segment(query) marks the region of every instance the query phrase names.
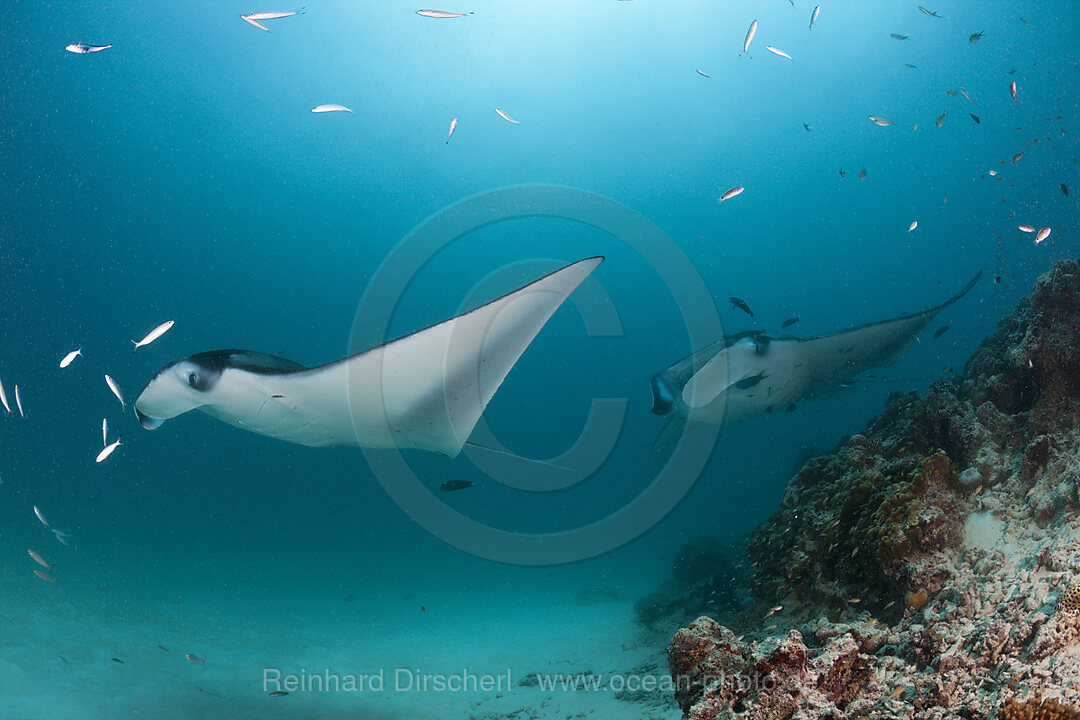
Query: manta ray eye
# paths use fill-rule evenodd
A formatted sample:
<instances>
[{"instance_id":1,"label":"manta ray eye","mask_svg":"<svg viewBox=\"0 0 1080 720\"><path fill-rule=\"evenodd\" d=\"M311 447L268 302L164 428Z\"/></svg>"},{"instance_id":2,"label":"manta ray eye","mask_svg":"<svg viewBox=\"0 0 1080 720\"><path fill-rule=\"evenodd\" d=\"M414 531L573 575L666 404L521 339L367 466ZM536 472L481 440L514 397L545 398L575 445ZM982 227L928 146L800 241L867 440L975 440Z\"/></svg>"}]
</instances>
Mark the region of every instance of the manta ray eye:
<instances>
[{"instance_id":1,"label":"manta ray eye","mask_svg":"<svg viewBox=\"0 0 1080 720\"><path fill-rule=\"evenodd\" d=\"M194 371L190 371L187 376L187 380L190 386L194 388L198 389L199 381L199 374Z\"/></svg>"}]
</instances>

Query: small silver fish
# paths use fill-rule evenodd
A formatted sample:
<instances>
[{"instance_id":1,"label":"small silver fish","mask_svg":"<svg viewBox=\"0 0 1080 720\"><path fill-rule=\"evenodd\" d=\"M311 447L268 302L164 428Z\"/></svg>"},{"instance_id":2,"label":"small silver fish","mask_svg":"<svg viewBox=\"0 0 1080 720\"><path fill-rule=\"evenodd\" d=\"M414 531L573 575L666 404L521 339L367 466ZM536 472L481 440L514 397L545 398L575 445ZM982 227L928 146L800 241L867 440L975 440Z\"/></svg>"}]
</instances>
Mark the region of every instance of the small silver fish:
<instances>
[{"instance_id":1,"label":"small silver fish","mask_svg":"<svg viewBox=\"0 0 1080 720\"><path fill-rule=\"evenodd\" d=\"M909 233L916 229L918 225L918 221L912 221L909 227L908 231Z\"/></svg>"},{"instance_id":2,"label":"small silver fish","mask_svg":"<svg viewBox=\"0 0 1080 720\"><path fill-rule=\"evenodd\" d=\"M711 76L707 74L700 69L697 69L696 72L700 75L706 78L711 78Z\"/></svg>"},{"instance_id":3,"label":"small silver fish","mask_svg":"<svg viewBox=\"0 0 1080 720\"><path fill-rule=\"evenodd\" d=\"M811 30L815 23L818 18L820 11L820 4L814 8L810 21L809 28Z\"/></svg>"},{"instance_id":4,"label":"small silver fish","mask_svg":"<svg viewBox=\"0 0 1080 720\"><path fill-rule=\"evenodd\" d=\"M322 104L324 105L319 105L311 109L311 113L341 112L347 112L352 113L352 110L344 106L337 104Z\"/></svg>"},{"instance_id":5,"label":"small silver fish","mask_svg":"<svg viewBox=\"0 0 1080 720\"><path fill-rule=\"evenodd\" d=\"M744 192L745 188L744 186L737 186L726 191L718 200L718 202L723 202L739 195Z\"/></svg>"},{"instance_id":6,"label":"small silver fish","mask_svg":"<svg viewBox=\"0 0 1080 720\"><path fill-rule=\"evenodd\" d=\"M757 32L758 24L757 19L753 20L748 29L744 42L744 47L743 52L748 54L748 49Z\"/></svg>"},{"instance_id":7,"label":"small silver fish","mask_svg":"<svg viewBox=\"0 0 1080 720\"><path fill-rule=\"evenodd\" d=\"M51 565L46 562L39 554L32 550L28 550L27 552L33 560L43 567L47 569L51 569Z\"/></svg>"},{"instance_id":8,"label":"small silver fish","mask_svg":"<svg viewBox=\"0 0 1080 720\"><path fill-rule=\"evenodd\" d=\"M2 381L0 381L0 402L8 413L12 412L11 411L3 386Z\"/></svg>"},{"instance_id":9,"label":"small silver fish","mask_svg":"<svg viewBox=\"0 0 1080 720\"><path fill-rule=\"evenodd\" d=\"M424 17L433 18L456 18L474 14L473 12L462 13L458 13L443 11L428 9L416 10L416 14Z\"/></svg>"},{"instance_id":10,"label":"small silver fish","mask_svg":"<svg viewBox=\"0 0 1080 720\"><path fill-rule=\"evenodd\" d=\"M505 120L513 124L520 124L520 122L513 119L506 113L500 109L496 107L495 110L496 113Z\"/></svg>"},{"instance_id":11,"label":"small silver fish","mask_svg":"<svg viewBox=\"0 0 1080 720\"><path fill-rule=\"evenodd\" d=\"M36 516L39 520L47 528L51 528L48 522L40 509L35 505L33 509Z\"/></svg>"},{"instance_id":12,"label":"small silver fish","mask_svg":"<svg viewBox=\"0 0 1080 720\"><path fill-rule=\"evenodd\" d=\"M108 428L107 419L103 418L102 426L103 446L107 445L107 436Z\"/></svg>"},{"instance_id":13,"label":"small silver fish","mask_svg":"<svg viewBox=\"0 0 1080 720\"><path fill-rule=\"evenodd\" d=\"M68 353L60 362L59 368L66 368L71 365L75 358L81 355L81 348L76 350Z\"/></svg>"},{"instance_id":14,"label":"small silver fish","mask_svg":"<svg viewBox=\"0 0 1080 720\"><path fill-rule=\"evenodd\" d=\"M936 126L940 128L944 125L947 114L947 111L944 111L941 115L936 118L935 122Z\"/></svg>"},{"instance_id":15,"label":"small silver fish","mask_svg":"<svg viewBox=\"0 0 1080 720\"><path fill-rule=\"evenodd\" d=\"M121 403L122 405L122 413L126 412L126 405L122 391L116 381L107 374L105 374L104 377L105 381L109 388Z\"/></svg>"},{"instance_id":16,"label":"small silver fish","mask_svg":"<svg viewBox=\"0 0 1080 720\"><path fill-rule=\"evenodd\" d=\"M14 394L16 405L20 415L20 417L25 418L21 401L18 384L14 385Z\"/></svg>"},{"instance_id":17,"label":"small silver fish","mask_svg":"<svg viewBox=\"0 0 1080 720\"><path fill-rule=\"evenodd\" d=\"M247 16L241 15L240 17L245 21L254 26L267 32L271 32L271 30L256 20L251 18Z\"/></svg>"},{"instance_id":18,"label":"small silver fish","mask_svg":"<svg viewBox=\"0 0 1080 720\"><path fill-rule=\"evenodd\" d=\"M875 116L868 116L870 120L880 127L886 127L894 125L895 123L887 118Z\"/></svg>"},{"instance_id":19,"label":"small silver fish","mask_svg":"<svg viewBox=\"0 0 1080 720\"><path fill-rule=\"evenodd\" d=\"M301 8L300 10L288 12L264 12L252 13L243 17L247 19L260 20L269 20L292 16L304 13L305 8Z\"/></svg>"},{"instance_id":20,"label":"small silver fish","mask_svg":"<svg viewBox=\"0 0 1080 720\"><path fill-rule=\"evenodd\" d=\"M133 352L140 347L150 344L163 335L174 325L174 321L170 320L163 323L152 330L140 341L132 341L134 345Z\"/></svg>"},{"instance_id":21,"label":"small silver fish","mask_svg":"<svg viewBox=\"0 0 1080 720\"><path fill-rule=\"evenodd\" d=\"M111 455L117 448L123 444L121 441L121 437L118 437L118 440L107 446L97 455L96 460L97 463L101 463Z\"/></svg>"},{"instance_id":22,"label":"small silver fish","mask_svg":"<svg viewBox=\"0 0 1080 720\"><path fill-rule=\"evenodd\" d=\"M446 140L446 144L448 144L458 124L458 118L454 117L450 123L448 135Z\"/></svg>"},{"instance_id":23,"label":"small silver fish","mask_svg":"<svg viewBox=\"0 0 1080 720\"><path fill-rule=\"evenodd\" d=\"M787 53L779 49L769 45L765 45L765 49L774 54L787 59L792 60L792 57Z\"/></svg>"},{"instance_id":24,"label":"small silver fish","mask_svg":"<svg viewBox=\"0 0 1080 720\"><path fill-rule=\"evenodd\" d=\"M89 45L81 43L70 44L64 48L69 52L79 54L96 53L111 48L113 44L109 44L100 46Z\"/></svg>"},{"instance_id":25,"label":"small silver fish","mask_svg":"<svg viewBox=\"0 0 1080 720\"><path fill-rule=\"evenodd\" d=\"M268 20L282 18L304 13L304 7L299 10L291 12L259 12L240 16L243 20L254 26L267 32L271 32L271 30L259 22L261 20Z\"/></svg>"}]
</instances>

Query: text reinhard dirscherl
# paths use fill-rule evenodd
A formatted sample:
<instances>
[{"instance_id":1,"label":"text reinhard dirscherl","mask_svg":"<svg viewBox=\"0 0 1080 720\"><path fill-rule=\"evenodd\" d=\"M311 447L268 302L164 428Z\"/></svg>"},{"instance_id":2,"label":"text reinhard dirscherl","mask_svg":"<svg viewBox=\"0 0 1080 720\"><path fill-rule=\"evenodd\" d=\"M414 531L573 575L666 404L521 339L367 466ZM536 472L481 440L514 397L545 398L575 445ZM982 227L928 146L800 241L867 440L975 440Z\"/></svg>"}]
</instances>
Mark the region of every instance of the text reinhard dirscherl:
<instances>
[{"instance_id":1,"label":"text reinhard dirscherl","mask_svg":"<svg viewBox=\"0 0 1080 720\"><path fill-rule=\"evenodd\" d=\"M513 688L511 668L499 673L477 673L466 668L453 672L425 672L418 668L397 667L391 670L381 669L368 673L340 673L327 669L316 671L303 668L297 672L285 672L277 668L263 668L263 692L283 691L288 693L383 692L510 692ZM534 686L545 692L563 691L568 692L671 692L691 686L695 681L685 675L674 678L667 674L543 674L528 674L519 685ZM733 674L714 678L697 678L696 683L718 684L745 691L752 687L768 690L777 680L770 674L766 676Z\"/></svg>"}]
</instances>

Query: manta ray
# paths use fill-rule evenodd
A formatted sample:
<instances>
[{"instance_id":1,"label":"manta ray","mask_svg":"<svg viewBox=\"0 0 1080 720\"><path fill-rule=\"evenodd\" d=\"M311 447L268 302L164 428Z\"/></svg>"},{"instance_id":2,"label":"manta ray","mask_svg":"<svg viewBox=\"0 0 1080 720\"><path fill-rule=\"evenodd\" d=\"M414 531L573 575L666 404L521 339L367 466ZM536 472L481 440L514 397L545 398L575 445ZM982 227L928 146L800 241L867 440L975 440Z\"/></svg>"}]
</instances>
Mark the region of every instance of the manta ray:
<instances>
[{"instance_id":1,"label":"manta ray","mask_svg":"<svg viewBox=\"0 0 1080 720\"><path fill-rule=\"evenodd\" d=\"M652 377L653 413L672 417L653 451L660 452L676 441L687 421L720 424L746 421L771 412L791 408L796 401L826 397L841 391L858 375L870 369L889 365L898 360L939 312L961 298L974 287L982 273L974 276L960 292L942 304L922 312L866 324L810 338L772 337L756 330L728 336L693 353Z\"/></svg>"},{"instance_id":2,"label":"manta ray","mask_svg":"<svg viewBox=\"0 0 1080 720\"><path fill-rule=\"evenodd\" d=\"M168 364L148 381L135 403L137 419L145 429L157 429L167 420L196 409L234 426L270 437L309 446L350 446L428 450L457 457L486 407L516 362L561 304L604 260L600 256L575 262L480 307L398 339L329 364L310 368L278 356L242 350L220 350L200 353Z\"/></svg>"}]
</instances>

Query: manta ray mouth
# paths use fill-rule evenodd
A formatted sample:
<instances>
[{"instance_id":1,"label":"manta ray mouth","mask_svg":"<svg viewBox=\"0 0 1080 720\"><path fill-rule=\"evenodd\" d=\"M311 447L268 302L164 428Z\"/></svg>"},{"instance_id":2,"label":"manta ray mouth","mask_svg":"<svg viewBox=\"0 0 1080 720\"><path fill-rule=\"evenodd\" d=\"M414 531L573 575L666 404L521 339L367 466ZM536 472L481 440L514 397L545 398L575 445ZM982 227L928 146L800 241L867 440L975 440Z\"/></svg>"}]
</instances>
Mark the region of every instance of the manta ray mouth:
<instances>
[{"instance_id":1,"label":"manta ray mouth","mask_svg":"<svg viewBox=\"0 0 1080 720\"><path fill-rule=\"evenodd\" d=\"M154 418L148 416L144 414L136 408L135 411L136 416L141 426L148 430L154 430L160 427L165 421L164 419Z\"/></svg>"}]
</instances>

